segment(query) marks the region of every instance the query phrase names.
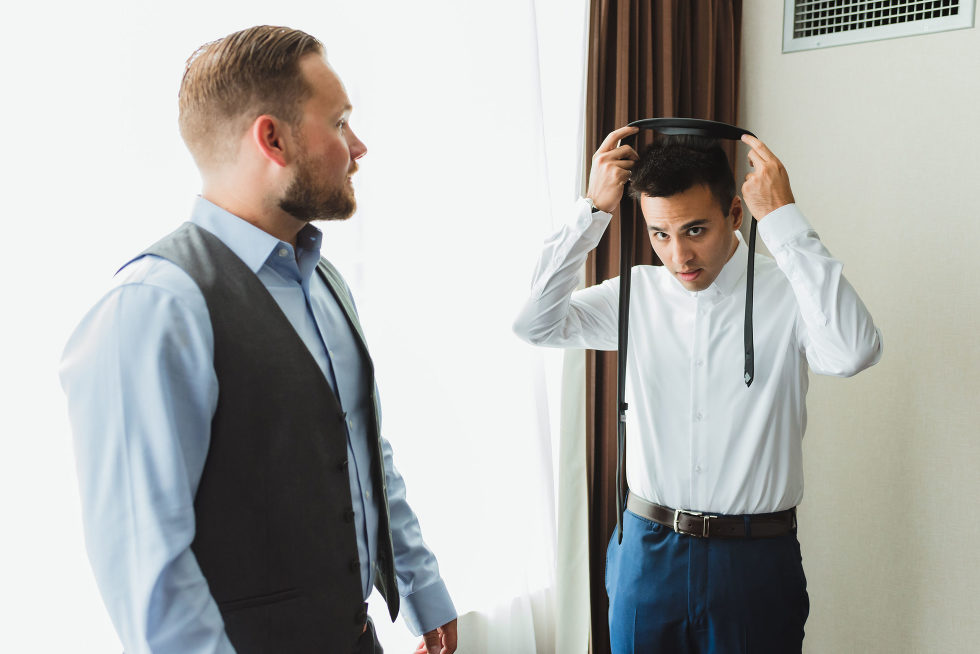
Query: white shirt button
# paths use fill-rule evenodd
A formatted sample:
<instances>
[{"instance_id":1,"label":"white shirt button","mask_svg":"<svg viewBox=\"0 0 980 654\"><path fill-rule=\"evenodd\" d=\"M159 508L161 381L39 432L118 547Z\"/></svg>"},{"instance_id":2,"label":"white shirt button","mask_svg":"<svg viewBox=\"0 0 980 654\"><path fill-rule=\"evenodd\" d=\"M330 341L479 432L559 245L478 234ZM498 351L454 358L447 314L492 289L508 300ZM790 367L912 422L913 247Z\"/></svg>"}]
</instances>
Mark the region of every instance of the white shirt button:
<instances>
[{"instance_id":1,"label":"white shirt button","mask_svg":"<svg viewBox=\"0 0 980 654\"><path fill-rule=\"evenodd\" d=\"M699 465L695 467L695 471L699 473L702 472L702 467Z\"/></svg>"},{"instance_id":2,"label":"white shirt button","mask_svg":"<svg viewBox=\"0 0 980 654\"><path fill-rule=\"evenodd\" d=\"M695 420L697 421L701 421L703 417L703 415L699 410L695 415Z\"/></svg>"},{"instance_id":3,"label":"white shirt button","mask_svg":"<svg viewBox=\"0 0 980 654\"><path fill-rule=\"evenodd\" d=\"M369 500L371 497L371 491L369 490L367 491L366 492L366 496Z\"/></svg>"},{"instance_id":4,"label":"white shirt button","mask_svg":"<svg viewBox=\"0 0 980 654\"><path fill-rule=\"evenodd\" d=\"M347 422L349 428L353 429L354 425L353 421L352 419L348 419Z\"/></svg>"},{"instance_id":5,"label":"white shirt button","mask_svg":"<svg viewBox=\"0 0 980 654\"><path fill-rule=\"evenodd\" d=\"M278 255L281 257L287 257L288 255L288 250L285 248L280 248L278 251Z\"/></svg>"},{"instance_id":6,"label":"white shirt button","mask_svg":"<svg viewBox=\"0 0 980 654\"><path fill-rule=\"evenodd\" d=\"M701 367L704 365L704 361L700 359L699 358L696 362L697 367Z\"/></svg>"}]
</instances>

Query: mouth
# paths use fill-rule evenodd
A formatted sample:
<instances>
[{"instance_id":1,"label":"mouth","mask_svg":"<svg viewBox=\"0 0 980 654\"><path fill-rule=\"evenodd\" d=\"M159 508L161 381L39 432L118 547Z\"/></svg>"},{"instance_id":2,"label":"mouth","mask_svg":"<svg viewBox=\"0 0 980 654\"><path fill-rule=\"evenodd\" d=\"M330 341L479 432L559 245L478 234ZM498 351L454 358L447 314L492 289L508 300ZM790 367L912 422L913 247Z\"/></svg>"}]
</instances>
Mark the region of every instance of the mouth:
<instances>
[{"instance_id":1,"label":"mouth","mask_svg":"<svg viewBox=\"0 0 980 654\"><path fill-rule=\"evenodd\" d=\"M696 269L696 270L684 272L680 271L679 270L676 274L682 281L689 282L696 280L700 275L703 271L703 269Z\"/></svg>"}]
</instances>

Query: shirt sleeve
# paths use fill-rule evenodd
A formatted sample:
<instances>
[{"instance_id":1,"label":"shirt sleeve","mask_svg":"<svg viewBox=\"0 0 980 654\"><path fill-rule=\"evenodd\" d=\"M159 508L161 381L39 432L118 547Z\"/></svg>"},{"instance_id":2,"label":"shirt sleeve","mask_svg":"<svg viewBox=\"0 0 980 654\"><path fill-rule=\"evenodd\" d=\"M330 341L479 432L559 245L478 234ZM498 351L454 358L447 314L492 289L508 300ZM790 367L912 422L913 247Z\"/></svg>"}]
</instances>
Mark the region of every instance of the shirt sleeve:
<instances>
[{"instance_id":1,"label":"shirt sleeve","mask_svg":"<svg viewBox=\"0 0 980 654\"><path fill-rule=\"evenodd\" d=\"M169 290L144 283L125 283L115 288L87 314L68 342L62 358L61 379L67 398L73 434L87 550L101 595L127 654L234 654L219 611L190 547L195 531L193 502L209 444L210 424L217 398L217 383L212 364L213 336L202 296L197 304L177 297ZM158 260L155 265L172 265Z\"/></svg>"},{"instance_id":2,"label":"shirt sleeve","mask_svg":"<svg viewBox=\"0 0 980 654\"><path fill-rule=\"evenodd\" d=\"M445 584L440 575L436 557L423 541L419 521L407 501L406 486L403 478L394 466L392 448L387 439L381 439L387 487L390 523L395 567L401 602L401 614L411 632L418 636L433 630L457 618L457 612Z\"/></svg>"},{"instance_id":3,"label":"shirt sleeve","mask_svg":"<svg viewBox=\"0 0 980 654\"><path fill-rule=\"evenodd\" d=\"M590 251L596 247L612 218L611 214L600 211L594 212L585 200L579 200L571 221L546 241L533 278L530 296L514 323L514 331L523 340L531 344L555 347L612 350L617 349L619 278L575 292L580 282L580 272Z\"/></svg>"},{"instance_id":4,"label":"shirt sleeve","mask_svg":"<svg viewBox=\"0 0 980 654\"><path fill-rule=\"evenodd\" d=\"M877 363L882 355L881 335L867 309L854 289L842 274L843 264L832 257L811 226L794 203L779 208L766 216L758 225L759 234L789 281L797 301L801 322L798 329L798 340L812 370L820 374L849 377Z\"/></svg>"}]
</instances>

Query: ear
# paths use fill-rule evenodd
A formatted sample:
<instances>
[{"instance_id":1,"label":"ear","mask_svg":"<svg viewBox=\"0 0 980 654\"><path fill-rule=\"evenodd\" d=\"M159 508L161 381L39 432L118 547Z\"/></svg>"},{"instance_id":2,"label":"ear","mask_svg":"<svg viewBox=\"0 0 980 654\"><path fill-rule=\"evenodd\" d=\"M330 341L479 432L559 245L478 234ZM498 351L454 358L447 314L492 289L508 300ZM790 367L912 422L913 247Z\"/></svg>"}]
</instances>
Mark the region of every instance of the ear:
<instances>
[{"instance_id":1,"label":"ear","mask_svg":"<svg viewBox=\"0 0 980 654\"><path fill-rule=\"evenodd\" d=\"M286 126L279 119L269 115L261 115L254 120L250 128L249 135L251 143L259 153L269 161L281 167L285 167L290 154L287 150L287 144L289 140Z\"/></svg>"},{"instance_id":2,"label":"ear","mask_svg":"<svg viewBox=\"0 0 980 654\"><path fill-rule=\"evenodd\" d=\"M738 230L742 224L743 212L740 196L736 195L733 199L729 214L733 220L733 230Z\"/></svg>"}]
</instances>

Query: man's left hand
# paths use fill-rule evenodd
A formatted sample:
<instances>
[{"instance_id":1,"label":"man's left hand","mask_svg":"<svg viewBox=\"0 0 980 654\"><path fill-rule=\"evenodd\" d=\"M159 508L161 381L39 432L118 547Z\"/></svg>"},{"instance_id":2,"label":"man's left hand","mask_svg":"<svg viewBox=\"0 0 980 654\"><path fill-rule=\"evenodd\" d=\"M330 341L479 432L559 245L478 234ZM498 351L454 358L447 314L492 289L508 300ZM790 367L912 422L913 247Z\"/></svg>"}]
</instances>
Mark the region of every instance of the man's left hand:
<instances>
[{"instance_id":1,"label":"man's left hand","mask_svg":"<svg viewBox=\"0 0 980 654\"><path fill-rule=\"evenodd\" d=\"M787 171L779 160L762 141L745 133L740 139L752 148L748 154L749 163L755 169L746 176L742 188L742 197L750 212L757 220L761 220L768 214L782 206L795 202L791 189Z\"/></svg>"},{"instance_id":2,"label":"man's left hand","mask_svg":"<svg viewBox=\"0 0 980 654\"><path fill-rule=\"evenodd\" d=\"M457 619L453 620L436 629L428 632L423 635L423 642L418 647L414 654L453 654L457 648Z\"/></svg>"}]
</instances>

